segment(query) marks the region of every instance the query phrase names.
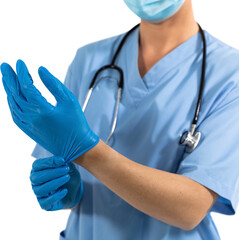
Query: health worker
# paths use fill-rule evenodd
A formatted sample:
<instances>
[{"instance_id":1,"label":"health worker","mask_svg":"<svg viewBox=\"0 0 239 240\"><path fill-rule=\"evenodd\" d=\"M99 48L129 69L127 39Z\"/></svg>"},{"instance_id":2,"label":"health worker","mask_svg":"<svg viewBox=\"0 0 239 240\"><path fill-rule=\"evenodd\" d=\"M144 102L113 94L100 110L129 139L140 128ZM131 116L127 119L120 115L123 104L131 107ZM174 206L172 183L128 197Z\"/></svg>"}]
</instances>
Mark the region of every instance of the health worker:
<instances>
[{"instance_id":1,"label":"health worker","mask_svg":"<svg viewBox=\"0 0 239 240\"><path fill-rule=\"evenodd\" d=\"M3 80L13 120L27 135L38 143L32 154L37 159L33 162L30 178L33 190L42 209L53 211L64 209L71 209L66 227L60 234L60 240L215 240L221 239L211 216L211 211L231 216L236 213L239 197L239 51L216 38L200 26L194 18L191 0L124 0L127 6L141 19L140 23L127 32L85 45L79 48L69 67L64 85L44 67L39 67L39 75L44 84L54 96L57 102L56 106L51 105L34 86L33 81L24 62L19 60L16 67L16 73L7 62L1 65Z\"/></svg>"}]
</instances>

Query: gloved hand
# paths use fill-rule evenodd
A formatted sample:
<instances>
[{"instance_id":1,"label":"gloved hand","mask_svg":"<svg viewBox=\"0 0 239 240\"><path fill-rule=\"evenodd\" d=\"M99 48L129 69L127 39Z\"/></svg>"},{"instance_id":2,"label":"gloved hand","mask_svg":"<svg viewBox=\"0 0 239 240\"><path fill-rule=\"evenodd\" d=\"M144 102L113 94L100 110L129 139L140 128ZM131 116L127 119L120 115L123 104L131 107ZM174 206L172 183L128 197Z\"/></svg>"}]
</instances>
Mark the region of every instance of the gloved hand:
<instances>
[{"instance_id":1,"label":"gloved hand","mask_svg":"<svg viewBox=\"0 0 239 240\"><path fill-rule=\"evenodd\" d=\"M75 206L79 203L83 195L83 184L79 173L75 166L72 162L66 164L63 158L54 156L49 158L38 159L33 162L30 178L33 190L42 209L49 211L54 211L56 210L73 208Z\"/></svg>"},{"instance_id":2,"label":"gloved hand","mask_svg":"<svg viewBox=\"0 0 239 240\"><path fill-rule=\"evenodd\" d=\"M38 71L40 77L43 83L54 96L57 102L56 106L52 106L40 93L33 84L33 81L24 62L18 59L16 68L17 75L8 63L3 63L1 66L2 78L13 120L20 129L43 147L54 155L63 157L67 162L72 161L76 158L92 148L99 142L99 137L90 129L80 105L77 99L72 92L68 90L66 86L60 82L57 78L50 74L46 68L40 67Z\"/></svg>"}]
</instances>

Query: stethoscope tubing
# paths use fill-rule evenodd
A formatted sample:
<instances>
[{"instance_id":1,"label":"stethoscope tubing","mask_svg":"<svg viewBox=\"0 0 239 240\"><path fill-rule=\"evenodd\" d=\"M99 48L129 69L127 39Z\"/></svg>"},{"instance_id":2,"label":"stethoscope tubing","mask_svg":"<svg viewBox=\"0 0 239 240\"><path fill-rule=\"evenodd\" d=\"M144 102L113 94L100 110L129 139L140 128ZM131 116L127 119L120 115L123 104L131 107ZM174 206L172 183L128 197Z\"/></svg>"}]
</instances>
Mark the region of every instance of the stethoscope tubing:
<instances>
[{"instance_id":1,"label":"stethoscope tubing","mask_svg":"<svg viewBox=\"0 0 239 240\"><path fill-rule=\"evenodd\" d=\"M98 75L103 71L107 69L112 69L117 70L120 76L120 81L116 83L118 83L118 87L117 98L114 111L112 127L109 136L106 141L107 145L115 130L118 117L119 102L122 96L122 90L124 86L124 74L122 68L116 65L115 64L116 59L120 52L128 36L138 27L139 27L140 23L129 30L123 37L112 59L111 64L101 67L95 74L91 82L82 108L83 112L84 112L88 103L97 79ZM199 29L200 33L202 37L203 43L203 55L202 66L200 86L196 107L193 119L191 125L191 130L183 133L178 144L185 145L189 144L191 150L187 150L189 151L193 150L197 145L200 139L201 134L198 132L194 134L199 116L202 99L203 92L205 81L206 56L206 41L205 36L203 30L197 22Z\"/></svg>"}]
</instances>

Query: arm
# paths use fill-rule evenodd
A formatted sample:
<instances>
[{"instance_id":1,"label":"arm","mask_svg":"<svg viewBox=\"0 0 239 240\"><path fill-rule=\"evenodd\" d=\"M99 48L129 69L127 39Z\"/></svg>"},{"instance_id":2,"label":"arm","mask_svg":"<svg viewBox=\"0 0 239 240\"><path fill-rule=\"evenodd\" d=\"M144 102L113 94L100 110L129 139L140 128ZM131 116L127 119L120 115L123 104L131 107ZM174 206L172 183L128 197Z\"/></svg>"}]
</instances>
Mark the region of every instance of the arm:
<instances>
[{"instance_id":1,"label":"arm","mask_svg":"<svg viewBox=\"0 0 239 240\"><path fill-rule=\"evenodd\" d=\"M136 163L118 153L101 141L99 142L99 138L89 127L77 98L56 78L52 75L43 67L39 68L39 74L44 84L54 96L58 104L54 107L44 98L34 85L24 61L17 61L17 75L9 64L3 63L1 67L3 78L3 82L8 98L9 107L14 121L20 129L54 155L62 157L67 163L73 161L85 168L110 189L130 204L139 210L159 220L186 230L189 230L196 226L204 217L215 201L218 195L205 187L187 177L158 170ZM66 194L66 191L61 194Z\"/></svg>"},{"instance_id":2,"label":"arm","mask_svg":"<svg viewBox=\"0 0 239 240\"><path fill-rule=\"evenodd\" d=\"M100 181L111 190L127 202L137 209L159 220L184 230L191 230L201 222L216 200L218 196L216 193L191 179L184 176L163 171L145 166L137 163L123 156L100 140L100 142L92 149L74 160L75 163L83 167L96 177Z\"/></svg>"}]
</instances>

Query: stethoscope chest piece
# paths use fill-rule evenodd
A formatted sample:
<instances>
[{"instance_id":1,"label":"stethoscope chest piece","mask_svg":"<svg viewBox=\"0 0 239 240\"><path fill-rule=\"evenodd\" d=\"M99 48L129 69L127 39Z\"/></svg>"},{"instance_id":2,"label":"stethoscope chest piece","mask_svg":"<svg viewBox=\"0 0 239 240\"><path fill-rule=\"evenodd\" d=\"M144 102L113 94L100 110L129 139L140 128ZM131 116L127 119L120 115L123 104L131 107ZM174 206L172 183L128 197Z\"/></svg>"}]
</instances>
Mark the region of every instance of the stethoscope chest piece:
<instances>
[{"instance_id":1,"label":"stethoscope chest piece","mask_svg":"<svg viewBox=\"0 0 239 240\"><path fill-rule=\"evenodd\" d=\"M199 132L197 132L193 134L193 133L189 131L185 131L182 135L179 142L181 146L182 145L185 145L185 151L189 153L191 153L197 146L199 142L201 137L201 133Z\"/></svg>"}]
</instances>

